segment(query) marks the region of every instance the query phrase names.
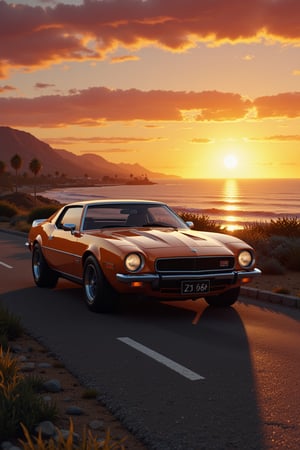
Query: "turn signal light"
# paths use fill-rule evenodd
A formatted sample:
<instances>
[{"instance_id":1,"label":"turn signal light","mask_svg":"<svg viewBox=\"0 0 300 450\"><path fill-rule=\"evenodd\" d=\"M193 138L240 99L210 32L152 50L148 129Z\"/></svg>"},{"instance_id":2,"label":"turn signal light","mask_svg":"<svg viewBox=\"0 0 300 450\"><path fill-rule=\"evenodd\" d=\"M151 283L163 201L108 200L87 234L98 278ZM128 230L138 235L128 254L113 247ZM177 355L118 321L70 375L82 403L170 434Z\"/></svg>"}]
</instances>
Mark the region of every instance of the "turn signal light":
<instances>
[{"instance_id":1,"label":"turn signal light","mask_svg":"<svg viewBox=\"0 0 300 450\"><path fill-rule=\"evenodd\" d=\"M136 282L131 282L131 287L141 287L143 286L143 282L135 281Z\"/></svg>"}]
</instances>

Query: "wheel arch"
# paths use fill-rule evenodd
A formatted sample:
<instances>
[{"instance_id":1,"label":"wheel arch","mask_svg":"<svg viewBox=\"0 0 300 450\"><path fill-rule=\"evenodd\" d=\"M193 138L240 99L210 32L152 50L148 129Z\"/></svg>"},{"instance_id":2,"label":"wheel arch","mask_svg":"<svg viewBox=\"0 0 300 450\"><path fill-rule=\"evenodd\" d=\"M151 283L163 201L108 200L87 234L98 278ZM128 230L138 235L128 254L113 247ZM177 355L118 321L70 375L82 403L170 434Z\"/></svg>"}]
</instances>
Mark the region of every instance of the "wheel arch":
<instances>
[{"instance_id":1,"label":"wheel arch","mask_svg":"<svg viewBox=\"0 0 300 450\"><path fill-rule=\"evenodd\" d=\"M94 258L98 263L100 266L99 260L95 254L90 250L87 250L82 256L82 268L84 268L85 263L88 257L90 257L90 256Z\"/></svg>"},{"instance_id":2,"label":"wheel arch","mask_svg":"<svg viewBox=\"0 0 300 450\"><path fill-rule=\"evenodd\" d=\"M39 246L42 250L42 239L40 235L38 235L38 237L37 235L31 243L31 246L30 247L32 251L35 245L39 245Z\"/></svg>"}]
</instances>

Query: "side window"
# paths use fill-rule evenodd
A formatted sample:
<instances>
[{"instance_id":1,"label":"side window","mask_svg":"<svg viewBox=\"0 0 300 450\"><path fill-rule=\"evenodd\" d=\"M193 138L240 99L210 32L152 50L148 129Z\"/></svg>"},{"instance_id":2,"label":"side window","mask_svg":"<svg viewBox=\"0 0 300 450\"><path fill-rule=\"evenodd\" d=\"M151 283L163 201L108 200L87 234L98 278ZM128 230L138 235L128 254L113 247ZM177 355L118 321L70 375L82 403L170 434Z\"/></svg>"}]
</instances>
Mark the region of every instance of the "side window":
<instances>
[{"instance_id":1,"label":"side window","mask_svg":"<svg viewBox=\"0 0 300 450\"><path fill-rule=\"evenodd\" d=\"M56 224L57 228L61 229L64 224L75 224L76 226L76 230L80 230L79 229L81 218L83 207L81 206L72 206L67 208L63 211Z\"/></svg>"}]
</instances>

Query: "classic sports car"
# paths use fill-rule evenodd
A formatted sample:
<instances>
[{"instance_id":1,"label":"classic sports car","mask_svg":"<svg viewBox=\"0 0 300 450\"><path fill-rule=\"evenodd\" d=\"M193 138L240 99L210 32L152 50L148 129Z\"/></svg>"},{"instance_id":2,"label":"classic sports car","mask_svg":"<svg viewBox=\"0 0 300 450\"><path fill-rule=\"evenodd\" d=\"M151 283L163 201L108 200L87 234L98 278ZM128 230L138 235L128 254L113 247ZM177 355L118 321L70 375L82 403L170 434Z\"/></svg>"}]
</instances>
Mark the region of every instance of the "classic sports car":
<instances>
[{"instance_id":1,"label":"classic sports car","mask_svg":"<svg viewBox=\"0 0 300 450\"><path fill-rule=\"evenodd\" d=\"M55 287L59 276L83 285L85 302L92 311L101 312L108 312L112 310L121 294L129 294L166 301L204 298L209 305L220 306L230 306L237 300L241 284L246 283L261 273L255 266L255 256L253 248L244 242L232 236L219 233L192 231L192 223L186 223L171 209L165 203L150 201L122 200L76 202L63 207L48 219L34 220L29 234L27 244L32 253L32 270L35 283L40 287Z\"/></svg>"}]
</instances>

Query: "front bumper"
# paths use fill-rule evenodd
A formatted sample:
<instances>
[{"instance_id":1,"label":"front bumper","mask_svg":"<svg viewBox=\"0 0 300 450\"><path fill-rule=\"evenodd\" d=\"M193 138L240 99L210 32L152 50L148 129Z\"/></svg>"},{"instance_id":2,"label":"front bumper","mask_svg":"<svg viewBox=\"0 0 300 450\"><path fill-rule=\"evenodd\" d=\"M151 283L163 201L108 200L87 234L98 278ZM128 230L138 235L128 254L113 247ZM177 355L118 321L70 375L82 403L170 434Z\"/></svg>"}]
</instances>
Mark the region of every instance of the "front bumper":
<instances>
[{"instance_id":1,"label":"front bumper","mask_svg":"<svg viewBox=\"0 0 300 450\"><path fill-rule=\"evenodd\" d=\"M123 283L146 282L151 283L155 282L172 281L197 280L210 279L214 279L227 280L229 284L234 284L241 280L245 278L253 278L258 276L262 273L260 269L256 268L249 270L224 272L199 274L192 273L168 274L127 274L117 273L116 276L117 280Z\"/></svg>"}]
</instances>

